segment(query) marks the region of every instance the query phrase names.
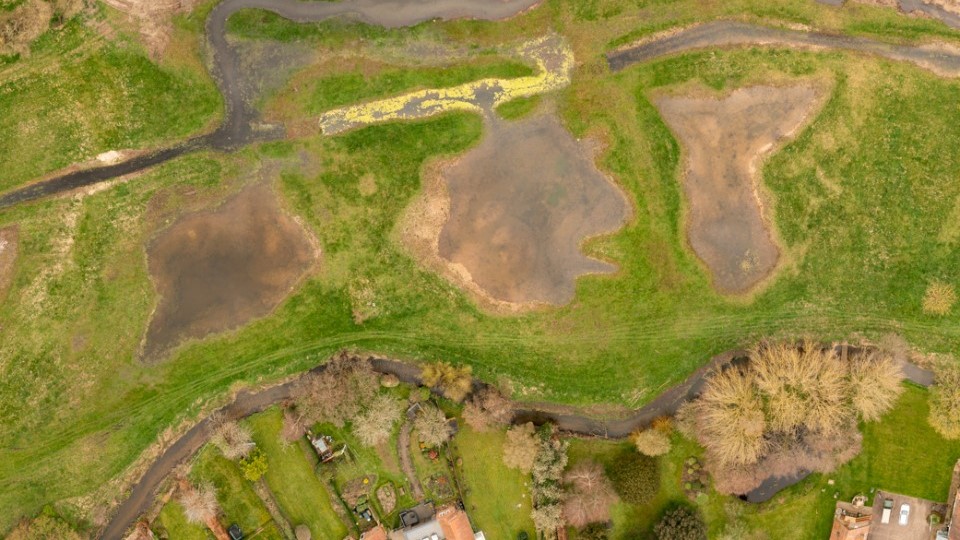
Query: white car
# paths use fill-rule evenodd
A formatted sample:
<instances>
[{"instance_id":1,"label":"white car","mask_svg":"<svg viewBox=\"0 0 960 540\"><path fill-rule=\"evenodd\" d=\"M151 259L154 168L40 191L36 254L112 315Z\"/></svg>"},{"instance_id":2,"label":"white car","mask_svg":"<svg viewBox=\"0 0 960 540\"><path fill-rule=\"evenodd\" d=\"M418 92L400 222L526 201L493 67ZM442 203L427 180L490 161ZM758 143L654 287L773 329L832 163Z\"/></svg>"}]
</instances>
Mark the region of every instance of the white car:
<instances>
[{"instance_id":1,"label":"white car","mask_svg":"<svg viewBox=\"0 0 960 540\"><path fill-rule=\"evenodd\" d=\"M900 510L899 521L899 525L907 525L910 511L910 507L909 504L903 504Z\"/></svg>"}]
</instances>

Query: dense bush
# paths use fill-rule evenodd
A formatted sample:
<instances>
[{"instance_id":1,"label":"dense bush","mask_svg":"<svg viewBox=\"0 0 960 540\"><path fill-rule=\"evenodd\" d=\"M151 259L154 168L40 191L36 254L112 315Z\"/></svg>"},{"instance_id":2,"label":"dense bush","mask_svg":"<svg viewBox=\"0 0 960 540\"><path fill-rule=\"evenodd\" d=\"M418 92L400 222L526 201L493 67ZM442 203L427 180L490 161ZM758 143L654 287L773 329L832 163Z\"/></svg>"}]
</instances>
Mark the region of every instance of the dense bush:
<instances>
[{"instance_id":1,"label":"dense bush","mask_svg":"<svg viewBox=\"0 0 960 540\"><path fill-rule=\"evenodd\" d=\"M642 504L653 498L660 489L660 479L657 460L653 458L633 451L621 453L614 462L607 467L608 474L615 490L623 501L634 504Z\"/></svg>"},{"instance_id":2,"label":"dense bush","mask_svg":"<svg viewBox=\"0 0 960 540\"><path fill-rule=\"evenodd\" d=\"M706 525L697 512L685 506L680 506L666 512L654 528L655 535L658 540L707 540Z\"/></svg>"}]
</instances>

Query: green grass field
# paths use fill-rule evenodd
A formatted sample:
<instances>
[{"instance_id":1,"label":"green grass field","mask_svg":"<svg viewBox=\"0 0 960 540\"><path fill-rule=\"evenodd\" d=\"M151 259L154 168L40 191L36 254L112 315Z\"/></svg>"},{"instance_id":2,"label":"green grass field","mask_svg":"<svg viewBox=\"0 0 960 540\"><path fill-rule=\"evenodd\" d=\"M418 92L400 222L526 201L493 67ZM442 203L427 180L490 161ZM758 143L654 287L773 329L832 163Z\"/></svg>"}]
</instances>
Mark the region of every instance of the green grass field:
<instances>
[{"instance_id":1,"label":"green grass field","mask_svg":"<svg viewBox=\"0 0 960 540\"><path fill-rule=\"evenodd\" d=\"M222 520L226 527L236 522L246 535L267 540L283 540L283 535L273 521L266 507L255 491L250 482L246 480L237 464L227 459L214 448L207 445L201 452L191 472L194 482L210 482L216 489L218 501L223 513Z\"/></svg>"},{"instance_id":2,"label":"green grass field","mask_svg":"<svg viewBox=\"0 0 960 540\"><path fill-rule=\"evenodd\" d=\"M479 118L459 113L417 123L376 126L339 136L280 142L227 155L203 154L178 159L88 198L44 200L0 212L0 226L19 224L21 243L13 284L0 307L0 491L0 532L49 503L93 493L93 501L112 500L108 480L118 476L167 428L193 416L237 386L268 382L315 365L338 349L370 350L416 361L444 359L471 364L482 379L513 385L518 398L582 405L608 403L638 407L684 377L714 354L767 336L829 339L899 333L921 349L945 353L960 352L959 310L944 317L925 316L920 306L925 286L934 278L954 283L960 272L955 221L959 195L960 85L911 66L845 53L752 49L699 52L608 73L601 54L610 48L676 25L732 16L769 24L795 23L898 40L960 39L940 24L898 16L891 10L854 4L839 10L800 0L630 2L555 0L507 22L456 21L388 31L345 22L297 26L250 12L233 21L238 36L297 39L321 48L353 47L385 54L395 46L443 42L481 51L553 29L570 39L579 62L571 87L545 98L577 137L593 135L606 142L600 164L623 188L634 205L634 219L619 233L587 242L586 251L618 262L620 273L579 279L576 300L568 306L508 318L481 312L461 291L419 265L396 241L398 218L420 188L420 169L436 157L459 154L479 141L484 129ZM747 300L717 296L684 239L679 147L649 102L650 92L683 84L724 91L754 82L820 79L832 88L827 106L811 127L764 165L763 174L787 264L770 286ZM151 64L130 38L82 49L90 30L82 26L43 38L35 54L0 67L0 164L7 187L113 147L145 147L194 134L216 118L219 102L212 85L189 61ZM179 215L219 201L245 181L263 159L278 160L281 172L275 183L285 205L305 221L324 247L323 267L271 315L237 330L184 346L163 363L144 366L136 356L155 298L143 245ZM352 322L350 285L361 278L369 282L381 314L361 324ZM421 67L390 76L406 85L435 83L430 70ZM181 21L185 55L199 27L196 21ZM791 493L792 500L819 510L817 493ZM274 472L304 483L303 467L281 466ZM914 426L925 426L923 410L904 411ZM373 194L358 188L363 178L374 178ZM807 515L777 507L764 515ZM313 169L300 166L304 155L318 163ZM865 465L858 478L879 477Z\"/></svg>"},{"instance_id":3,"label":"green grass field","mask_svg":"<svg viewBox=\"0 0 960 540\"><path fill-rule=\"evenodd\" d=\"M200 524L189 523L184 516L183 507L176 500L171 500L162 509L157 520L159 527L154 527L166 531L169 538L173 538L187 540L208 540L214 538L212 533L204 526Z\"/></svg>"},{"instance_id":4,"label":"green grass field","mask_svg":"<svg viewBox=\"0 0 960 540\"><path fill-rule=\"evenodd\" d=\"M520 531L525 531L533 538L535 529L531 517L530 478L516 470L508 469L503 462L503 446L506 436L503 431L477 432L464 425L454 440L457 454L463 459L462 475L464 492L464 504L474 526L490 538L515 539Z\"/></svg>"},{"instance_id":5,"label":"green grass field","mask_svg":"<svg viewBox=\"0 0 960 540\"><path fill-rule=\"evenodd\" d=\"M279 438L282 416L279 409L275 408L252 417L247 421L254 432L254 439L258 446L266 453L269 466L265 479L274 495L281 510L292 526L307 524L315 538L342 538L347 535L348 530L332 507L331 496L315 473L313 460L307 458L305 445L295 444L286 446L282 445Z\"/></svg>"}]
</instances>

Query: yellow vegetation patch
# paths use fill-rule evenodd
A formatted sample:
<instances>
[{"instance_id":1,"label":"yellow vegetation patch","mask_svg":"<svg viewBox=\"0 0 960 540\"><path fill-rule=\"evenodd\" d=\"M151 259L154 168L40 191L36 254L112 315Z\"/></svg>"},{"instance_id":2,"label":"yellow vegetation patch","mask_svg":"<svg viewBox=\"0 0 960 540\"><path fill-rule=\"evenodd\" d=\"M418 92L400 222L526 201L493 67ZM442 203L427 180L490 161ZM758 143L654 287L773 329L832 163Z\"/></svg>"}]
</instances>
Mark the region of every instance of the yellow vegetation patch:
<instances>
[{"instance_id":1,"label":"yellow vegetation patch","mask_svg":"<svg viewBox=\"0 0 960 540\"><path fill-rule=\"evenodd\" d=\"M574 60L572 50L566 42L558 36L550 35L520 45L514 52L518 57L535 62L539 70L538 75L508 79L484 79L445 89L430 89L411 92L400 96L334 109L323 114L318 121L323 134L335 134L372 123L423 118L455 110L480 112L486 107L494 107L511 100L540 94L566 87L569 83Z\"/></svg>"},{"instance_id":2,"label":"yellow vegetation patch","mask_svg":"<svg viewBox=\"0 0 960 540\"><path fill-rule=\"evenodd\" d=\"M937 281L932 281L927 289L922 302L924 312L937 315L945 315L950 312L957 299L956 291L953 285Z\"/></svg>"}]
</instances>

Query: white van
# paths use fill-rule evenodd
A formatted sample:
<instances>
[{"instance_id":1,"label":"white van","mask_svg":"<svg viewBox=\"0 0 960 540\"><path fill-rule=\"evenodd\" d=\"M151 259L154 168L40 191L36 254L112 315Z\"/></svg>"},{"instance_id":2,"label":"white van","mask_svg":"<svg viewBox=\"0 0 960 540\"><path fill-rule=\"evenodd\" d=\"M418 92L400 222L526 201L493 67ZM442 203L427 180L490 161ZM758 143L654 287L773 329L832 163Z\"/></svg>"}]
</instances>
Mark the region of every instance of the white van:
<instances>
[{"instance_id":1,"label":"white van","mask_svg":"<svg viewBox=\"0 0 960 540\"><path fill-rule=\"evenodd\" d=\"M889 524L893 506L894 502L892 499L888 498L883 501L883 509L881 517L881 524Z\"/></svg>"}]
</instances>

